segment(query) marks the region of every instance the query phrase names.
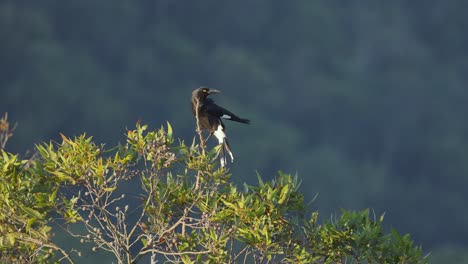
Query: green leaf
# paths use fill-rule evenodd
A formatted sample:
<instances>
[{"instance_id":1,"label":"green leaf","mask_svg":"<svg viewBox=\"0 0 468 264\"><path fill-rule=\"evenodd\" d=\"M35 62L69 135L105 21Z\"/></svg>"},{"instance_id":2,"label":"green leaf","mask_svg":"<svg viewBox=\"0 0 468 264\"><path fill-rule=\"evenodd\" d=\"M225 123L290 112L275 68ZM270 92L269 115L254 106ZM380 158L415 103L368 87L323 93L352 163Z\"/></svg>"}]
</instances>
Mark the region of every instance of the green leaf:
<instances>
[{"instance_id":1,"label":"green leaf","mask_svg":"<svg viewBox=\"0 0 468 264\"><path fill-rule=\"evenodd\" d=\"M9 160L8 154L6 152L2 150L1 152L2 152L3 159L4 159L7 164Z\"/></svg>"},{"instance_id":2,"label":"green leaf","mask_svg":"<svg viewBox=\"0 0 468 264\"><path fill-rule=\"evenodd\" d=\"M104 191L108 192L112 192L116 190L116 187L109 187L107 188L103 188Z\"/></svg>"},{"instance_id":3,"label":"green leaf","mask_svg":"<svg viewBox=\"0 0 468 264\"><path fill-rule=\"evenodd\" d=\"M38 212L38 211L28 207L21 205L20 206L20 207L23 211L29 215L29 216L34 217L38 219L42 219L43 218L40 212Z\"/></svg>"},{"instance_id":4,"label":"green leaf","mask_svg":"<svg viewBox=\"0 0 468 264\"><path fill-rule=\"evenodd\" d=\"M232 203L228 202L224 200L221 201L227 206L235 210L236 210L239 208L236 206Z\"/></svg>"},{"instance_id":5,"label":"green leaf","mask_svg":"<svg viewBox=\"0 0 468 264\"><path fill-rule=\"evenodd\" d=\"M56 195L58 191L58 188L54 188L56 189L50 194L52 195L49 195L49 201L50 203L54 203L56 198Z\"/></svg>"},{"instance_id":6,"label":"green leaf","mask_svg":"<svg viewBox=\"0 0 468 264\"><path fill-rule=\"evenodd\" d=\"M30 228L36 221L36 219L34 218L29 218L26 225L26 231L29 232Z\"/></svg>"},{"instance_id":7,"label":"green leaf","mask_svg":"<svg viewBox=\"0 0 468 264\"><path fill-rule=\"evenodd\" d=\"M258 172L257 170L256 172L257 178L259 183L259 187L262 188L264 187L264 183L259 173Z\"/></svg>"},{"instance_id":8,"label":"green leaf","mask_svg":"<svg viewBox=\"0 0 468 264\"><path fill-rule=\"evenodd\" d=\"M173 132L172 126L171 126L169 122L167 122L167 136L170 141L172 140Z\"/></svg>"},{"instance_id":9,"label":"green leaf","mask_svg":"<svg viewBox=\"0 0 468 264\"><path fill-rule=\"evenodd\" d=\"M46 226L48 225L44 226L40 229L40 233L44 236L47 237L49 233L52 229L52 227L50 226Z\"/></svg>"},{"instance_id":10,"label":"green leaf","mask_svg":"<svg viewBox=\"0 0 468 264\"><path fill-rule=\"evenodd\" d=\"M8 233L7 236L8 240L12 246L13 245L14 245L16 240L15 235L14 233Z\"/></svg>"},{"instance_id":11,"label":"green leaf","mask_svg":"<svg viewBox=\"0 0 468 264\"><path fill-rule=\"evenodd\" d=\"M217 236L213 229L209 229L210 233L210 237L213 241L217 241Z\"/></svg>"},{"instance_id":12,"label":"green leaf","mask_svg":"<svg viewBox=\"0 0 468 264\"><path fill-rule=\"evenodd\" d=\"M289 193L289 186L288 184L284 186L281 191L279 200L278 201L279 204L283 204L286 198L287 198L287 194Z\"/></svg>"},{"instance_id":13,"label":"green leaf","mask_svg":"<svg viewBox=\"0 0 468 264\"><path fill-rule=\"evenodd\" d=\"M238 206L241 210L242 209L245 207L245 201L244 196L241 196L241 197L238 202Z\"/></svg>"}]
</instances>

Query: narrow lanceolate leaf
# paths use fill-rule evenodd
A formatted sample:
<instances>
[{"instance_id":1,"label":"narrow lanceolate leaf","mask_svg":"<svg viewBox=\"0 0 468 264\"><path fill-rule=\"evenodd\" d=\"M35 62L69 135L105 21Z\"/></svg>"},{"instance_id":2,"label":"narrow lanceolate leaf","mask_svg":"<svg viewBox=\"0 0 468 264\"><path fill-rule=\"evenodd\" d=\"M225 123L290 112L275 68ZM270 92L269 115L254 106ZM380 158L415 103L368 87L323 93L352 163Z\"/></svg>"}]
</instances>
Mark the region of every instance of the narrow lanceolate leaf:
<instances>
[{"instance_id":1,"label":"narrow lanceolate leaf","mask_svg":"<svg viewBox=\"0 0 468 264\"><path fill-rule=\"evenodd\" d=\"M69 181L74 182L74 180L72 176L71 178L68 174L58 171L50 171L51 174L55 175L58 179L60 181Z\"/></svg>"},{"instance_id":2,"label":"narrow lanceolate leaf","mask_svg":"<svg viewBox=\"0 0 468 264\"><path fill-rule=\"evenodd\" d=\"M28 207L24 206L20 206L23 211L29 215L29 216L34 217L38 219L42 219L42 215L38 211Z\"/></svg>"},{"instance_id":3,"label":"narrow lanceolate leaf","mask_svg":"<svg viewBox=\"0 0 468 264\"><path fill-rule=\"evenodd\" d=\"M16 237L15 239L15 235L14 233L10 233L8 234L7 235L8 240L12 246L13 245L15 244Z\"/></svg>"},{"instance_id":4,"label":"narrow lanceolate leaf","mask_svg":"<svg viewBox=\"0 0 468 264\"><path fill-rule=\"evenodd\" d=\"M213 241L217 241L217 236L213 229L208 230L210 231L210 237Z\"/></svg>"},{"instance_id":5,"label":"narrow lanceolate leaf","mask_svg":"<svg viewBox=\"0 0 468 264\"><path fill-rule=\"evenodd\" d=\"M233 209L237 210L239 208L236 206L232 203L228 202L224 200L221 201L227 206Z\"/></svg>"},{"instance_id":6,"label":"narrow lanceolate leaf","mask_svg":"<svg viewBox=\"0 0 468 264\"><path fill-rule=\"evenodd\" d=\"M289 186L288 184L284 186L281 191L279 200L278 201L279 204L283 204L289 193Z\"/></svg>"},{"instance_id":7,"label":"narrow lanceolate leaf","mask_svg":"<svg viewBox=\"0 0 468 264\"><path fill-rule=\"evenodd\" d=\"M8 163L9 159L8 154L4 151L2 150L1 152L4 160L5 160L6 163Z\"/></svg>"},{"instance_id":8,"label":"narrow lanceolate leaf","mask_svg":"<svg viewBox=\"0 0 468 264\"><path fill-rule=\"evenodd\" d=\"M257 173L257 178L259 183L259 187L262 188L264 187L264 183L259 173L258 172L257 170L256 175Z\"/></svg>"},{"instance_id":9,"label":"narrow lanceolate leaf","mask_svg":"<svg viewBox=\"0 0 468 264\"><path fill-rule=\"evenodd\" d=\"M102 189L107 192L112 192L116 190L116 187L110 187Z\"/></svg>"},{"instance_id":10,"label":"narrow lanceolate leaf","mask_svg":"<svg viewBox=\"0 0 468 264\"><path fill-rule=\"evenodd\" d=\"M35 218L31 218L29 219L28 220L26 226L26 231L29 232L30 228L36 221L36 220Z\"/></svg>"},{"instance_id":11,"label":"narrow lanceolate leaf","mask_svg":"<svg viewBox=\"0 0 468 264\"><path fill-rule=\"evenodd\" d=\"M47 237L50 232L52 229L52 227L50 226L46 226L48 225L44 226L40 229L39 233L40 232L43 236Z\"/></svg>"},{"instance_id":12,"label":"narrow lanceolate leaf","mask_svg":"<svg viewBox=\"0 0 468 264\"><path fill-rule=\"evenodd\" d=\"M51 194L49 197L49 201L50 203L54 203L55 199L56 199L56 195L58 191L58 188L56 188Z\"/></svg>"},{"instance_id":13,"label":"narrow lanceolate leaf","mask_svg":"<svg viewBox=\"0 0 468 264\"><path fill-rule=\"evenodd\" d=\"M172 139L173 131L172 127L168 121L167 124L167 136L170 141Z\"/></svg>"},{"instance_id":14,"label":"narrow lanceolate leaf","mask_svg":"<svg viewBox=\"0 0 468 264\"><path fill-rule=\"evenodd\" d=\"M60 135L62 139L63 142L70 143L70 141L64 134L60 133Z\"/></svg>"}]
</instances>

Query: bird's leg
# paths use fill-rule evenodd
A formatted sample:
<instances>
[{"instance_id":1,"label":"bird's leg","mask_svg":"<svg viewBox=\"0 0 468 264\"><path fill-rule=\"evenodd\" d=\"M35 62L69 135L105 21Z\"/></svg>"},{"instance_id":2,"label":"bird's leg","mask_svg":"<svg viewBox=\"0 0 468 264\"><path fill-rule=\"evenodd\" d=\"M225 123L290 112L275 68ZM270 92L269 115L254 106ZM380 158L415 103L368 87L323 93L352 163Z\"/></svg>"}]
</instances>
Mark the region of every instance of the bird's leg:
<instances>
[{"instance_id":1,"label":"bird's leg","mask_svg":"<svg viewBox=\"0 0 468 264\"><path fill-rule=\"evenodd\" d=\"M213 134L211 132L205 140L205 142L209 142L208 141Z\"/></svg>"},{"instance_id":2,"label":"bird's leg","mask_svg":"<svg viewBox=\"0 0 468 264\"><path fill-rule=\"evenodd\" d=\"M203 146L205 149L206 145L206 144L213 134L214 133L210 133L207 138L203 140L202 144L202 148Z\"/></svg>"}]
</instances>

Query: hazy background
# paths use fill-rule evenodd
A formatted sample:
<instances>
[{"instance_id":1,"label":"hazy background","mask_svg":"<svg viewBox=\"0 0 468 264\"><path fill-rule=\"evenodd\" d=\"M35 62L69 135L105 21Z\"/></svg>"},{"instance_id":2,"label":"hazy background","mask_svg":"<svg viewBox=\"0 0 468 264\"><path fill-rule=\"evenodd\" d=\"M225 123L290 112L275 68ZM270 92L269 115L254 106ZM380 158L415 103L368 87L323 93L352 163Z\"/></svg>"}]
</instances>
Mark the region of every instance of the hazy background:
<instances>
[{"instance_id":1,"label":"hazy background","mask_svg":"<svg viewBox=\"0 0 468 264\"><path fill-rule=\"evenodd\" d=\"M70 1L48 0L0 0L0 113L9 112L11 121L19 122L16 134L9 144L9 151L23 153L34 150L34 144L58 138L59 131L71 136L85 132L110 146L124 139L125 127L131 128L140 119L155 129L170 120L178 137L190 142L195 134L195 124L190 108L190 92L202 84L223 91L214 98L230 110L252 120L251 126L228 122L228 134L237 161L231 167L234 181L256 183L255 170L265 178L274 177L277 170L298 174L302 180L302 188L308 200L319 194L311 209L320 211L323 220L339 212L339 208L356 209L373 208L377 214L386 213L386 225L408 233L433 256L433 263L468 263L468 121L468 2L460 0L442 1L345 1L341 0L311 1L257 0L253 1L123 0L90 0Z\"/></svg>"}]
</instances>

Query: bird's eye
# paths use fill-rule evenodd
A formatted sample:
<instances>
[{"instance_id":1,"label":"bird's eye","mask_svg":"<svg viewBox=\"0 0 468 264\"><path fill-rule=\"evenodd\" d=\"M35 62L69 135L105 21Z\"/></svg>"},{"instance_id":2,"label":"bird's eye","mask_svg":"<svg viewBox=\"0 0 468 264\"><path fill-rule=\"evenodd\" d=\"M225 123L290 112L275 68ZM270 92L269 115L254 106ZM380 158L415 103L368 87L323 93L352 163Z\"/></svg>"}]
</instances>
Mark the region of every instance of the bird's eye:
<instances>
[{"instance_id":1,"label":"bird's eye","mask_svg":"<svg viewBox=\"0 0 468 264\"><path fill-rule=\"evenodd\" d=\"M208 90L206 89L201 90L204 92L202 93L207 93Z\"/></svg>"}]
</instances>

